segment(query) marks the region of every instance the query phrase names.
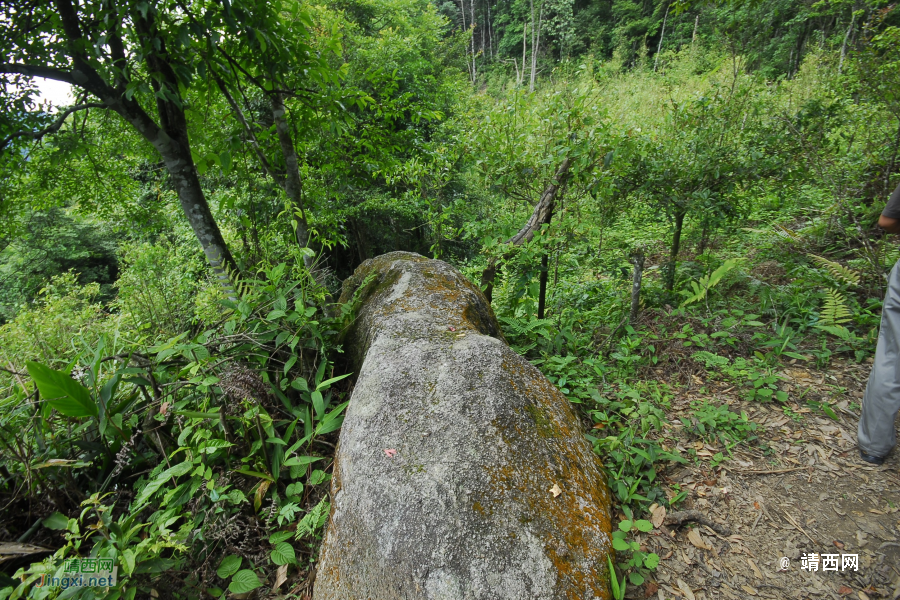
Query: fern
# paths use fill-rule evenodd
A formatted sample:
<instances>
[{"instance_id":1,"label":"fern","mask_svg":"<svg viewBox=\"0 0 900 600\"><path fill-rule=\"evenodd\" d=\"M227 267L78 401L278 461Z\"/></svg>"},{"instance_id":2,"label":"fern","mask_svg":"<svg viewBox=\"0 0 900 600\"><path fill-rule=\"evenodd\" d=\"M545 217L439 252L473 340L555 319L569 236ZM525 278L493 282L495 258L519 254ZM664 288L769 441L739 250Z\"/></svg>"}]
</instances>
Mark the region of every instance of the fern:
<instances>
[{"instance_id":1,"label":"fern","mask_svg":"<svg viewBox=\"0 0 900 600\"><path fill-rule=\"evenodd\" d=\"M682 307L695 302L702 300L706 297L709 290L719 283L725 275L739 264L742 258L733 258L725 261L714 271L710 275L701 277L699 280L690 282L691 290L680 291L686 298L681 304Z\"/></svg>"},{"instance_id":2,"label":"fern","mask_svg":"<svg viewBox=\"0 0 900 600\"><path fill-rule=\"evenodd\" d=\"M510 343L514 350L520 354L524 354L537 346L537 336L541 336L547 339L551 337L546 328L552 322L548 319L505 317L498 319L503 322L508 328L508 333L511 333L510 338L525 338L525 344Z\"/></svg>"},{"instance_id":3,"label":"fern","mask_svg":"<svg viewBox=\"0 0 900 600\"><path fill-rule=\"evenodd\" d=\"M838 326L851 321L852 314L847 306L845 297L841 292L830 289L826 289L819 321L822 326Z\"/></svg>"},{"instance_id":4,"label":"fern","mask_svg":"<svg viewBox=\"0 0 900 600\"><path fill-rule=\"evenodd\" d=\"M743 228L743 230L755 233L770 235L774 233L775 236L793 243L801 241L802 237L795 232L779 224L772 224L772 230L751 228Z\"/></svg>"},{"instance_id":5,"label":"fern","mask_svg":"<svg viewBox=\"0 0 900 600\"><path fill-rule=\"evenodd\" d=\"M860 281L860 275L856 271L838 263L813 254L807 255L824 268L836 279L849 285L858 285Z\"/></svg>"}]
</instances>

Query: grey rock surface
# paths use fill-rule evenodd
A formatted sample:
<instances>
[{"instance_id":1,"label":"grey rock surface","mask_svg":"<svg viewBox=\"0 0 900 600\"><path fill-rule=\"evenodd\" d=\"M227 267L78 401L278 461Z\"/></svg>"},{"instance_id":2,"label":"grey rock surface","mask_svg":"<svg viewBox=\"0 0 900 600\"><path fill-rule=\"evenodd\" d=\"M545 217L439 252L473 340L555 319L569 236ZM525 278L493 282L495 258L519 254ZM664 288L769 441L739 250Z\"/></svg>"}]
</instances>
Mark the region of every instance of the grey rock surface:
<instances>
[{"instance_id":1,"label":"grey rock surface","mask_svg":"<svg viewBox=\"0 0 900 600\"><path fill-rule=\"evenodd\" d=\"M364 262L344 285L342 300L359 302L359 310L346 345L357 363L358 377L340 436L332 486L332 507L315 579L314 600L609 599L606 557L610 550L610 498L602 471L566 398L531 364L509 348L482 293L450 265L414 254L394 252Z\"/></svg>"}]
</instances>

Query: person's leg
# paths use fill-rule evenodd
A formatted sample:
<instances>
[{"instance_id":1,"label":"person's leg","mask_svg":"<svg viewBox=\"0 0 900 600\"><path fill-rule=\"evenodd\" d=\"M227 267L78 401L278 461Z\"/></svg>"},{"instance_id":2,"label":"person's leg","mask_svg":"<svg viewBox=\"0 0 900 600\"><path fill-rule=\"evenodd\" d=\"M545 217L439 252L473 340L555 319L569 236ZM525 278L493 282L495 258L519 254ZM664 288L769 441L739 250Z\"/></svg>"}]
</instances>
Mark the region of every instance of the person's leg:
<instances>
[{"instance_id":1,"label":"person's leg","mask_svg":"<svg viewBox=\"0 0 900 600\"><path fill-rule=\"evenodd\" d=\"M858 429L858 442L860 450L866 454L876 457L885 457L896 444L895 420L900 408L900 261L891 270L888 285L888 290L884 301L881 324L873 366L868 382L863 402L862 413Z\"/></svg>"}]
</instances>

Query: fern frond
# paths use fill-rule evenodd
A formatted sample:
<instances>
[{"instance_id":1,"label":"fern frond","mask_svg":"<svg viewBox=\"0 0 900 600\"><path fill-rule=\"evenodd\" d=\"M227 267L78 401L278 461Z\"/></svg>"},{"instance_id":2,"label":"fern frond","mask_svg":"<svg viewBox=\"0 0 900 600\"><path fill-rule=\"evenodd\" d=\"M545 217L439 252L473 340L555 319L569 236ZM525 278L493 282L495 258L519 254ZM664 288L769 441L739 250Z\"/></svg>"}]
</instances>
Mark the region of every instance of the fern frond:
<instances>
[{"instance_id":1,"label":"fern frond","mask_svg":"<svg viewBox=\"0 0 900 600\"><path fill-rule=\"evenodd\" d=\"M687 298L679 305L682 307L705 298L709 290L719 283L724 276L741 262L744 258L734 258L726 260L714 271L710 275L702 277L695 282L690 282L693 291L684 290L680 293Z\"/></svg>"},{"instance_id":2,"label":"fern frond","mask_svg":"<svg viewBox=\"0 0 900 600\"><path fill-rule=\"evenodd\" d=\"M836 279L850 285L858 285L860 281L860 276L858 272L838 263L813 254L806 254L825 269Z\"/></svg>"},{"instance_id":3,"label":"fern frond","mask_svg":"<svg viewBox=\"0 0 900 600\"><path fill-rule=\"evenodd\" d=\"M539 327L551 324L550 319L543 319L531 318L527 320L525 319L513 317L501 317L500 321L509 326L514 335L526 335L530 334Z\"/></svg>"},{"instance_id":4,"label":"fern frond","mask_svg":"<svg viewBox=\"0 0 900 600\"><path fill-rule=\"evenodd\" d=\"M796 242L801 240L801 236L795 232L779 224L773 224L773 230L776 235L782 238L792 242Z\"/></svg>"},{"instance_id":5,"label":"fern frond","mask_svg":"<svg viewBox=\"0 0 900 600\"><path fill-rule=\"evenodd\" d=\"M852 318L852 314L847 306L845 297L841 292L827 288L820 315L819 322L822 326L840 326L841 324L850 322Z\"/></svg>"}]
</instances>

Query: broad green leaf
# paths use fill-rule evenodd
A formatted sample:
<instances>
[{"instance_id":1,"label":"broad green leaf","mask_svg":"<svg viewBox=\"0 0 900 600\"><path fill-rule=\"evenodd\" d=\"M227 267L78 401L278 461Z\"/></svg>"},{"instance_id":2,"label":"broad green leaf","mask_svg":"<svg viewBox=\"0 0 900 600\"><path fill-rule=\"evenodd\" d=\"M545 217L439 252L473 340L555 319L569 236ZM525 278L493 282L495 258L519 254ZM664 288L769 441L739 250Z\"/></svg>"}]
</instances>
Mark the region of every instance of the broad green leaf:
<instances>
[{"instance_id":1,"label":"broad green leaf","mask_svg":"<svg viewBox=\"0 0 900 600\"><path fill-rule=\"evenodd\" d=\"M637 529L642 532L648 532L652 530L653 526L651 522L646 520L637 520L633 523Z\"/></svg>"},{"instance_id":2,"label":"broad green leaf","mask_svg":"<svg viewBox=\"0 0 900 600\"><path fill-rule=\"evenodd\" d=\"M269 537L269 542L273 544L277 544L286 540L290 538L294 535L292 531L280 531L273 534Z\"/></svg>"},{"instance_id":3,"label":"broad green leaf","mask_svg":"<svg viewBox=\"0 0 900 600\"><path fill-rule=\"evenodd\" d=\"M228 589L231 592L235 594L244 594L262 586L262 584L254 571L246 569L238 572L234 575Z\"/></svg>"},{"instance_id":4,"label":"broad green leaf","mask_svg":"<svg viewBox=\"0 0 900 600\"><path fill-rule=\"evenodd\" d=\"M41 395L52 407L65 416L78 417L98 416L99 410L97 405L86 388L63 372L54 370L39 363L29 361L25 364L29 374L35 382Z\"/></svg>"},{"instance_id":5,"label":"broad green leaf","mask_svg":"<svg viewBox=\"0 0 900 600\"><path fill-rule=\"evenodd\" d=\"M58 512L55 512L42 521L43 525L49 529L56 530L63 530L67 529L69 518Z\"/></svg>"},{"instance_id":6,"label":"broad green leaf","mask_svg":"<svg viewBox=\"0 0 900 600\"><path fill-rule=\"evenodd\" d=\"M134 551L129 548L122 551L122 561L124 570L126 575L131 575L134 571L136 565Z\"/></svg>"},{"instance_id":7,"label":"broad green leaf","mask_svg":"<svg viewBox=\"0 0 900 600\"><path fill-rule=\"evenodd\" d=\"M234 555L230 555L223 558L216 572L220 578L225 579L232 576L239 570L242 563L242 557Z\"/></svg>"},{"instance_id":8,"label":"broad green leaf","mask_svg":"<svg viewBox=\"0 0 900 600\"><path fill-rule=\"evenodd\" d=\"M286 542L283 541L276 544L270 555L273 563L277 565L285 565L294 562L295 558L295 552L293 547Z\"/></svg>"},{"instance_id":9,"label":"broad green leaf","mask_svg":"<svg viewBox=\"0 0 900 600\"><path fill-rule=\"evenodd\" d=\"M620 539L614 539L612 544L614 549L618 551L628 551L630 548L629 544L625 541Z\"/></svg>"}]
</instances>

